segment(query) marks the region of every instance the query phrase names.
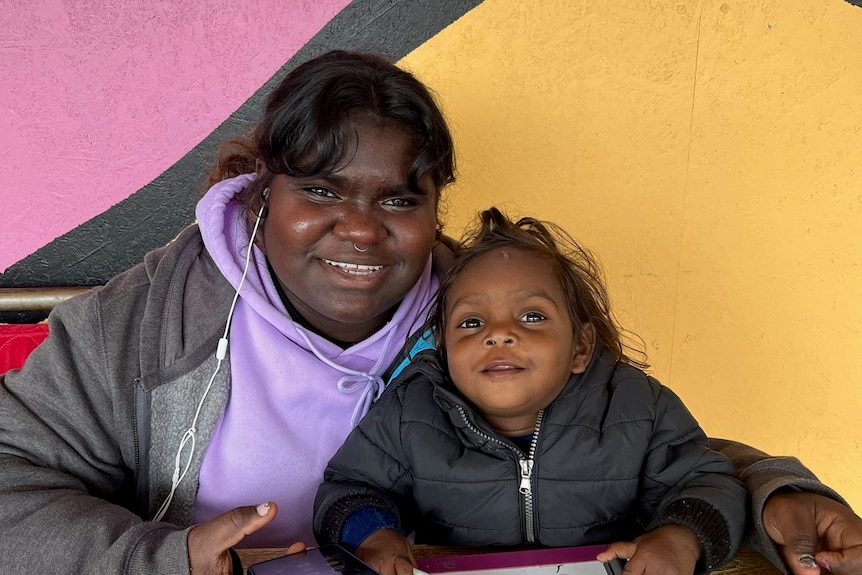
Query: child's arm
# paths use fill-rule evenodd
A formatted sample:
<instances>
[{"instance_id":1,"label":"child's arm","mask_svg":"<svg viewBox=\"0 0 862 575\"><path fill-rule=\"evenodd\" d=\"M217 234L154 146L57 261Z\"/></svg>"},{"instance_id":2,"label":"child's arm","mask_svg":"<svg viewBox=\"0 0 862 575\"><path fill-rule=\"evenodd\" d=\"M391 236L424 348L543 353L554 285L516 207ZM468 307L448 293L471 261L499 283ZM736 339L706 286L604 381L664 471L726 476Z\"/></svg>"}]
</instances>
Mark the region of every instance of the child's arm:
<instances>
[{"instance_id":1,"label":"child's arm","mask_svg":"<svg viewBox=\"0 0 862 575\"><path fill-rule=\"evenodd\" d=\"M679 398L669 389L655 382L656 390L656 417L648 454L642 470L641 493L643 520L648 531L667 525L676 525L689 529L702 547L701 561L697 565L698 570L712 570L730 560L737 552L741 544L748 514L749 496L726 457L709 449L705 434Z\"/></svg>"},{"instance_id":2,"label":"child's arm","mask_svg":"<svg viewBox=\"0 0 862 575\"><path fill-rule=\"evenodd\" d=\"M380 529L368 536L356 550L354 554L382 575L412 575L415 562L410 545L405 536L399 531L391 529Z\"/></svg>"},{"instance_id":3,"label":"child's arm","mask_svg":"<svg viewBox=\"0 0 862 575\"><path fill-rule=\"evenodd\" d=\"M649 566L661 566L663 575L690 575L694 572L699 558L703 552L703 548L694 533L687 526L668 524L651 531L630 542L615 542L596 557L600 561L607 562L616 558L629 559L624 570L627 575L640 575L651 572Z\"/></svg>"},{"instance_id":4,"label":"child's arm","mask_svg":"<svg viewBox=\"0 0 862 575\"><path fill-rule=\"evenodd\" d=\"M396 388L385 393L347 438L342 446L331 459L324 473L324 480L318 490L314 505L314 535L319 543L338 543L351 550L356 549L369 535L381 529L394 529L407 533L411 527L409 515L409 496L412 477L402 460L405 455L400 435L401 404Z\"/></svg>"}]
</instances>

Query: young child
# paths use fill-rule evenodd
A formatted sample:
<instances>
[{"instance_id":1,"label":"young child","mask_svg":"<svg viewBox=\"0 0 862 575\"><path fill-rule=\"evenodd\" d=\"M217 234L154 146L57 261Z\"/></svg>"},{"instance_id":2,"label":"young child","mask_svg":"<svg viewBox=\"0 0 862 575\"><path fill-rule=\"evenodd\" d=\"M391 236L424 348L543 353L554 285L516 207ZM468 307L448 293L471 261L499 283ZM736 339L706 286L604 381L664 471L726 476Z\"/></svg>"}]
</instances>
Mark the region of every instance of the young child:
<instances>
[{"instance_id":1,"label":"young child","mask_svg":"<svg viewBox=\"0 0 862 575\"><path fill-rule=\"evenodd\" d=\"M633 365L643 365L626 356L597 267L589 255L558 227L525 217L514 224L495 208L481 213L481 222L442 284L433 316L437 353L415 359L360 423L329 463L315 502L315 535L320 543L340 542L384 575L411 575L414 561L405 535L414 532L417 544L509 546L528 544L556 547L614 542L598 559L629 558L626 573L690 574L715 568L732 558L740 545L747 515L747 494L726 458L708 449L706 435L675 394Z\"/></svg>"}]
</instances>

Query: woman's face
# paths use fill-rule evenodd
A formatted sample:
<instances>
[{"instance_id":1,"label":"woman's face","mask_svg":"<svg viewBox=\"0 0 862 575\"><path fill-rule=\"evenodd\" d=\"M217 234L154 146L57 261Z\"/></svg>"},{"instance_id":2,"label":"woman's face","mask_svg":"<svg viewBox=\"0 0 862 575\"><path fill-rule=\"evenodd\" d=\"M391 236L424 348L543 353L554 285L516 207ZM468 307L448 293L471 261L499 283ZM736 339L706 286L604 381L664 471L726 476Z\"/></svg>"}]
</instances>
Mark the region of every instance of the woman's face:
<instances>
[{"instance_id":1,"label":"woman's face","mask_svg":"<svg viewBox=\"0 0 862 575\"><path fill-rule=\"evenodd\" d=\"M281 174L274 176L270 186L269 205L259 245L266 254L289 300L304 318L322 334L333 339L350 342L360 341L375 332L388 320L391 310L416 283L425 266L435 241L438 195L430 177L422 177L417 190L409 188L409 171L416 153L409 136L403 129L371 119L362 119L354 124L357 140L348 149L356 149L347 164L325 178L296 178Z\"/></svg>"}]
</instances>

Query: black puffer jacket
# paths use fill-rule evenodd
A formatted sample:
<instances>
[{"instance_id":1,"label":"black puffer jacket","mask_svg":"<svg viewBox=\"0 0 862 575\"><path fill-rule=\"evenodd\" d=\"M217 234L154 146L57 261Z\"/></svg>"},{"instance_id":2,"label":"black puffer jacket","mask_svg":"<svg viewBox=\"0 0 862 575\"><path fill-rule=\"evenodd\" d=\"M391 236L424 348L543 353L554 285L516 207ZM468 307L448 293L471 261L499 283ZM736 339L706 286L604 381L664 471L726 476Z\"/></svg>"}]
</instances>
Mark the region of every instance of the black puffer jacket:
<instances>
[{"instance_id":1,"label":"black puffer jacket","mask_svg":"<svg viewBox=\"0 0 862 575\"><path fill-rule=\"evenodd\" d=\"M415 360L365 417L330 462L315 502L315 534L320 542L339 542L344 521L358 508L381 507L397 518L405 533L416 530L416 543L459 545L516 545L528 542L554 547L604 543L630 539L643 532L671 522L686 525L695 532L706 550L699 568L712 569L732 558L741 543L747 515L748 495L726 458L708 448L705 434L674 392L632 366L616 362L608 350L598 350L586 372L572 377L560 395L541 413L529 455L492 430L435 367L432 356Z\"/></svg>"}]
</instances>

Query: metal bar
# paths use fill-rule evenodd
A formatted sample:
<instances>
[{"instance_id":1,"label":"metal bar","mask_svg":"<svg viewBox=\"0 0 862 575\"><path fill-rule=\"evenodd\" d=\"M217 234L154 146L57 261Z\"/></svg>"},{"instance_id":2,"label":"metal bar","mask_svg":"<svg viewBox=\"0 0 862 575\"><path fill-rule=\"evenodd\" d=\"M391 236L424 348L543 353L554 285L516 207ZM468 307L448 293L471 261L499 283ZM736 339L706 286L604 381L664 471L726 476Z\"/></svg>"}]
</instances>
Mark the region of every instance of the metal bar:
<instances>
[{"instance_id":1,"label":"metal bar","mask_svg":"<svg viewBox=\"0 0 862 575\"><path fill-rule=\"evenodd\" d=\"M0 288L0 312L39 311L49 311L56 305L72 297L88 291L91 287L58 287L56 288Z\"/></svg>"}]
</instances>

